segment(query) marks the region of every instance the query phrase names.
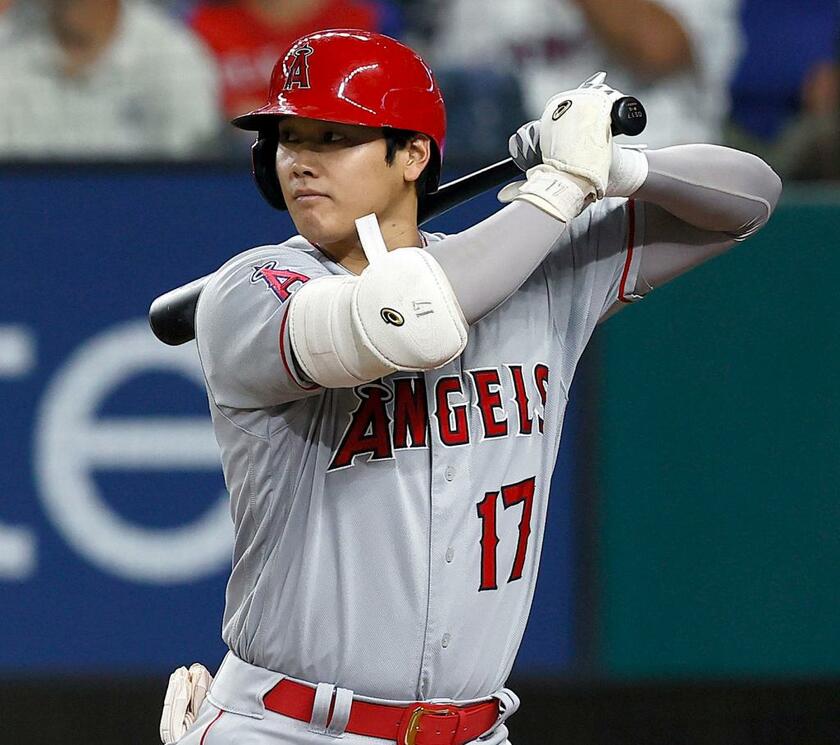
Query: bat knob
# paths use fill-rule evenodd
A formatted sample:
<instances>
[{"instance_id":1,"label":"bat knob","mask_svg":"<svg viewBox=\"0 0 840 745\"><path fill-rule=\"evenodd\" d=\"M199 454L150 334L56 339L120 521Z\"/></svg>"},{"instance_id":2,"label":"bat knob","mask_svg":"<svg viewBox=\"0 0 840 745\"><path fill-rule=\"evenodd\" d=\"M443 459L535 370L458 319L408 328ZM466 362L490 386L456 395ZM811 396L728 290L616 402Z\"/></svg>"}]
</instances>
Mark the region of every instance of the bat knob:
<instances>
[{"instance_id":1,"label":"bat knob","mask_svg":"<svg viewBox=\"0 0 840 745\"><path fill-rule=\"evenodd\" d=\"M614 101L611 113L612 124L611 128L613 135L623 134L630 136L637 136L645 129L647 122L647 116L644 108L639 100L630 96L626 96Z\"/></svg>"}]
</instances>

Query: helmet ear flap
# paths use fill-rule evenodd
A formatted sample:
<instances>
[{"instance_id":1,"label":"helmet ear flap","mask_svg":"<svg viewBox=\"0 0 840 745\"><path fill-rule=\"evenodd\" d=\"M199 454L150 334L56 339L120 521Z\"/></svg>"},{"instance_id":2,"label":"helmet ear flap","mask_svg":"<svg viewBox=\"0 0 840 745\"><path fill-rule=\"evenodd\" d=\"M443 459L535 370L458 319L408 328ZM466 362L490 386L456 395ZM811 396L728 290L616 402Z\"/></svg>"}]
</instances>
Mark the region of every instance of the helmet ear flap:
<instances>
[{"instance_id":1,"label":"helmet ear flap","mask_svg":"<svg viewBox=\"0 0 840 745\"><path fill-rule=\"evenodd\" d=\"M276 172L276 154L279 141L279 134L271 129L263 129L258 131L258 136L252 147L252 160L254 177L260 192L267 202L276 209L285 211L287 208Z\"/></svg>"}]
</instances>

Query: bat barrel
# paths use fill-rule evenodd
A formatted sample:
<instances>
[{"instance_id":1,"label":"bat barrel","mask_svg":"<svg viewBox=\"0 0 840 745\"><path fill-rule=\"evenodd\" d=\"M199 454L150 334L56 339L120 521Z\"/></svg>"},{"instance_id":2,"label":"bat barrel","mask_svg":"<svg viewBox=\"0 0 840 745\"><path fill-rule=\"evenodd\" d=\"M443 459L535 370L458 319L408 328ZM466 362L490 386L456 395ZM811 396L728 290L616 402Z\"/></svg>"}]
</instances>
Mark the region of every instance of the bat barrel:
<instances>
[{"instance_id":1,"label":"bat barrel","mask_svg":"<svg viewBox=\"0 0 840 745\"><path fill-rule=\"evenodd\" d=\"M207 275L165 293L154 300L150 306L149 315L149 322L153 332L159 340L171 346L180 345L195 339L194 321L197 302L201 291L209 279L211 275Z\"/></svg>"}]
</instances>

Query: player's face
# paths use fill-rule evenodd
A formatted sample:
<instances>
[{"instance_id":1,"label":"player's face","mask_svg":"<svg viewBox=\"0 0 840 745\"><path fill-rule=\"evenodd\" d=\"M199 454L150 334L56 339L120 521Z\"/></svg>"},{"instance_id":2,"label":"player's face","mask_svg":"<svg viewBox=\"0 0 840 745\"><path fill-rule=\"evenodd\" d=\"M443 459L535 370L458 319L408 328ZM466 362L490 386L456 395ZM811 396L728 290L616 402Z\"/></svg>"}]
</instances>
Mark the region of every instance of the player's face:
<instances>
[{"instance_id":1,"label":"player's face","mask_svg":"<svg viewBox=\"0 0 840 745\"><path fill-rule=\"evenodd\" d=\"M299 232L310 241L325 246L356 241L355 219L370 213L376 213L382 226L396 215L411 214L416 221L416 196L410 176L414 173L403 151L399 151L393 164L386 163L386 143L381 129L295 117L285 117L279 121L279 142L276 160L277 174L289 212Z\"/></svg>"}]
</instances>

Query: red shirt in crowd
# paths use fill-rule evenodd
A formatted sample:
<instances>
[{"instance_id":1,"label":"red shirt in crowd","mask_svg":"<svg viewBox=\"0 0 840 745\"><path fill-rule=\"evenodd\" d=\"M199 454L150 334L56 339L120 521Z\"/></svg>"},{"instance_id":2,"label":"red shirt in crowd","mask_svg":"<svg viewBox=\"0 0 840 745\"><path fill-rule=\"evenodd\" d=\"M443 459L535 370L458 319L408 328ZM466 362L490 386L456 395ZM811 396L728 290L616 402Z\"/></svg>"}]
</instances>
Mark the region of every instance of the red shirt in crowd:
<instances>
[{"instance_id":1,"label":"red shirt in crowd","mask_svg":"<svg viewBox=\"0 0 840 745\"><path fill-rule=\"evenodd\" d=\"M354 28L383 32L380 7L375 2L338 0L330 0L312 15L286 26L271 26L237 3L219 5L203 1L196 9L191 24L215 54L220 71L224 110L230 119L265 104L269 80L274 64L295 39L318 30L328 28Z\"/></svg>"}]
</instances>

